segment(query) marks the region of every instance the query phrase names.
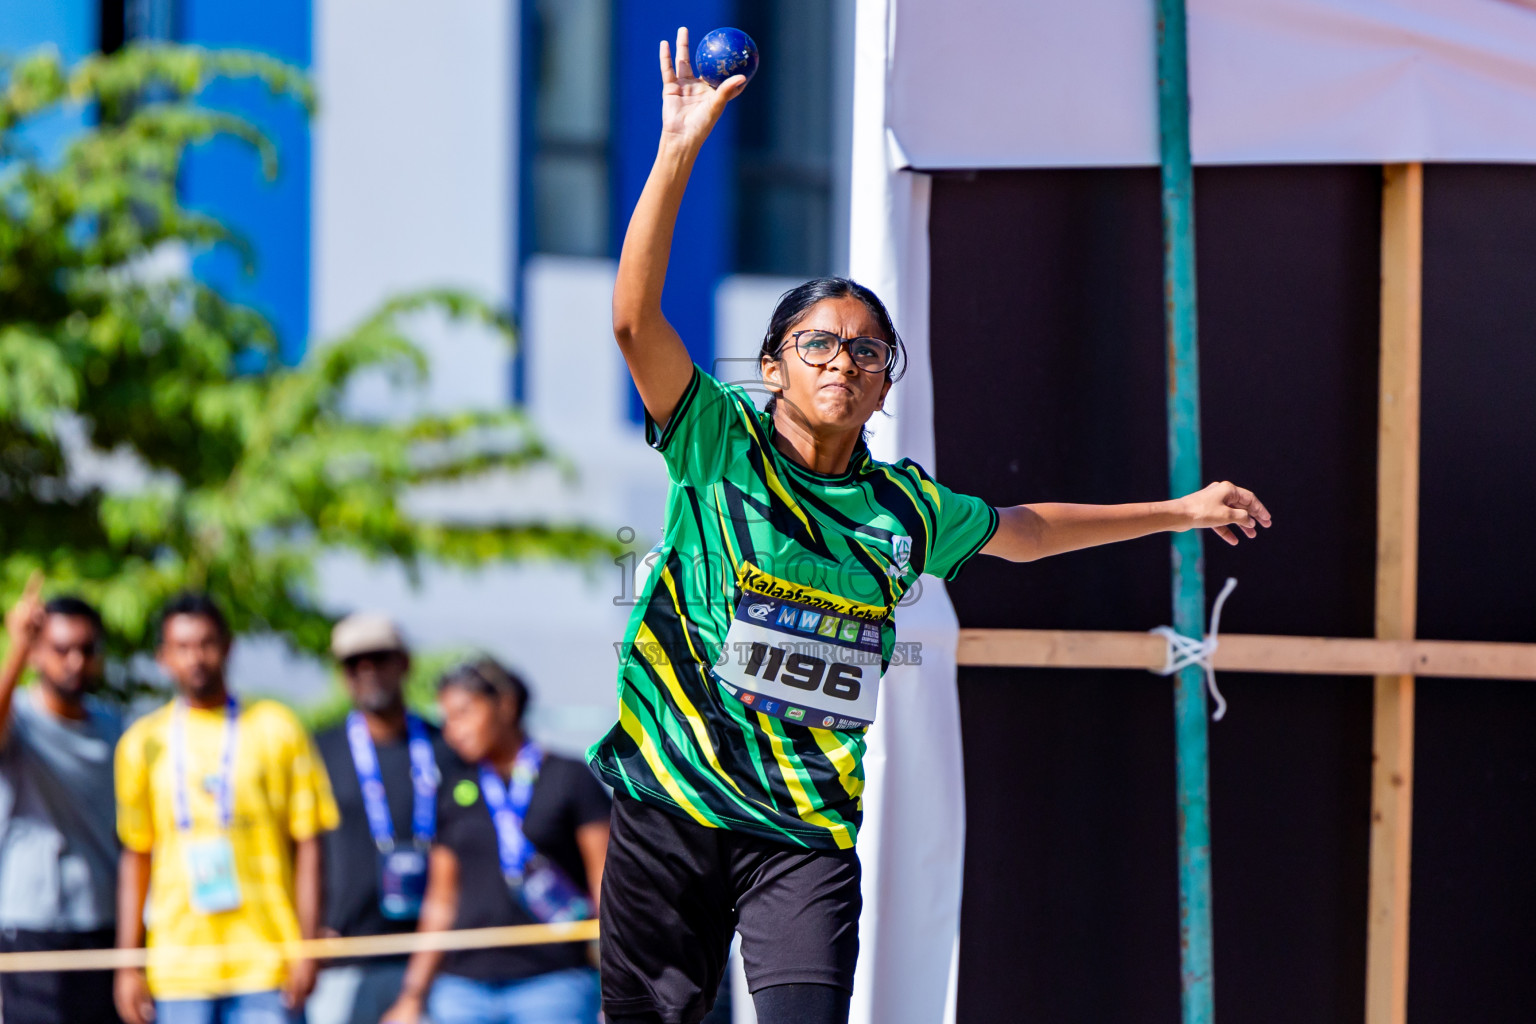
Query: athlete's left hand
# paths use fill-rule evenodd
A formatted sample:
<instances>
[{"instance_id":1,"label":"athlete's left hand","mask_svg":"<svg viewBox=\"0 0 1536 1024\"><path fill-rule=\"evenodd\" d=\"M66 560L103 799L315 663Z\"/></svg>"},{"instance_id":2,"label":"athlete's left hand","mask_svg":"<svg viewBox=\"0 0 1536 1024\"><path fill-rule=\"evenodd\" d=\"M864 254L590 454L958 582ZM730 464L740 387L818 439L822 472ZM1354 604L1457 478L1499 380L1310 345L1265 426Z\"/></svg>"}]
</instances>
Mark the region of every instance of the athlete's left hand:
<instances>
[{"instance_id":1,"label":"athlete's left hand","mask_svg":"<svg viewBox=\"0 0 1536 1024\"><path fill-rule=\"evenodd\" d=\"M1239 542L1232 530L1234 526L1251 539L1255 537L1259 527L1268 528L1273 524L1270 514L1261 501L1250 491L1227 481L1219 481L1177 500L1179 511L1189 520L1184 529L1210 528L1231 546Z\"/></svg>"}]
</instances>

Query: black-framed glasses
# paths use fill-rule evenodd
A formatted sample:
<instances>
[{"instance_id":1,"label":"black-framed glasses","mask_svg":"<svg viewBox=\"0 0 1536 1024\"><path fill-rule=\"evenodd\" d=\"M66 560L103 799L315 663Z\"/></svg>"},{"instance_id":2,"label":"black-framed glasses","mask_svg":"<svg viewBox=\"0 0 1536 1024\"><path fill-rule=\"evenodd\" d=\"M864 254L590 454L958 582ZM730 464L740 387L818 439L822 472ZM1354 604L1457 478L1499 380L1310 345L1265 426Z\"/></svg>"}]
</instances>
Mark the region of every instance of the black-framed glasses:
<instances>
[{"instance_id":1,"label":"black-framed glasses","mask_svg":"<svg viewBox=\"0 0 1536 1024\"><path fill-rule=\"evenodd\" d=\"M860 370L871 373L885 373L894 365L895 347L882 339L869 337L846 339L833 332L822 330L803 330L794 332L790 336L798 355L808 365L820 368L835 359L839 352L846 348L853 362Z\"/></svg>"}]
</instances>

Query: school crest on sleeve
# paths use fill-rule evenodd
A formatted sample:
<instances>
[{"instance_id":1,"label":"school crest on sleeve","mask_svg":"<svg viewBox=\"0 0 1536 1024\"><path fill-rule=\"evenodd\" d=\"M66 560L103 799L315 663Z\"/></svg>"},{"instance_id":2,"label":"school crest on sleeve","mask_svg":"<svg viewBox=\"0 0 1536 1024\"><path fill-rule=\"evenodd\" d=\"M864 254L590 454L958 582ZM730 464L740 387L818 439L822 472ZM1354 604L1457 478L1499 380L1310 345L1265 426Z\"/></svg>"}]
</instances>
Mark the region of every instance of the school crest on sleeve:
<instances>
[{"instance_id":1,"label":"school crest on sleeve","mask_svg":"<svg viewBox=\"0 0 1536 1024\"><path fill-rule=\"evenodd\" d=\"M893 535L891 539L893 562L887 569L887 574L894 579L898 579L906 575L910 569L910 558L912 547L912 537L903 535Z\"/></svg>"}]
</instances>

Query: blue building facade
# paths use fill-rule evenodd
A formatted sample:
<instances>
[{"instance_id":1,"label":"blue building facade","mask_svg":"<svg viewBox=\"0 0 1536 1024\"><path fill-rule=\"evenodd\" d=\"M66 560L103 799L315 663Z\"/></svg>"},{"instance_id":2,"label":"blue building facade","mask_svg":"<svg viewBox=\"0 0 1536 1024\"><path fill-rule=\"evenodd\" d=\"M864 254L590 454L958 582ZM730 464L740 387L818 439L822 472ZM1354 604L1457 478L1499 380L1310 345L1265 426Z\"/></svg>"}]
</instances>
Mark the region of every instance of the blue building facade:
<instances>
[{"instance_id":1,"label":"blue building facade","mask_svg":"<svg viewBox=\"0 0 1536 1024\"><path fill-rule=\"evenodd\" d=\"M75 62L100 47L101 25L95 0L52 0L47 3L0 3L0 58L52 46L66 62ZM23 141L46 153L57 153L70 135L83 124L83 113L61 112L27 126Z\"/></svg>"},{"instance_id":2,"label":"blue building facade","mask_svg":"<svg viewBox=\"0 0 1536 1024\"><path fill-rule=\"evenodd\" d=\"M283 360L292 363L302 357L309 338L311 203L311 139L306 112L289 98L273 98L256 82L214 82L203 97L209 105L234 111L261 128L277 145L279 169L275 180L265 180L248 145L222 137L190 153L181 178L186 204L216 217L251 243L255 266L246 268L239 254L226 246L197 256L192 271L227 296L262 312L275 327ZM206 47L252 49L308 70L312 61L310 0L263 0L261 4L231 3L226 0L175 0L173 30L178 41Z\"/></svg>"}]
</instances>

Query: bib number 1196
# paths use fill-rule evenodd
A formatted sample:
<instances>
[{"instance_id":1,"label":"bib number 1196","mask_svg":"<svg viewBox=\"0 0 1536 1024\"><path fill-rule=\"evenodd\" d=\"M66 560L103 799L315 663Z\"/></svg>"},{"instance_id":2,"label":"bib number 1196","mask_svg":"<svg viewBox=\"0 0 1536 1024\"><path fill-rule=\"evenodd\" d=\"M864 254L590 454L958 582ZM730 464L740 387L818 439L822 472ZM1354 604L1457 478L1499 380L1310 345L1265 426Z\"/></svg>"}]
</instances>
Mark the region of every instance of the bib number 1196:
<instances>
[{"instance_id":1,"label":"bib number 1196","mask_svg":"<svg viewBox=\"0 0 1536 1024\"><path fill-rule=\"evenodd\" d=\"M770 682L776 679L789 687L811 691L819 690L827 696L856 702L860 696L863 671L859 666L827 661L820 657L759 642L751 642L745 667L746 674Z\"/></svg>"},{"instance_id":2,"label":"bib number 1196","mask_svg":"<svg viewBox=\"0 0 1536 1024\"><path fill-rule=\"evenodd\" d=\"M714 673L729 686L734 697L754 710L803 726L839 730L862 729L874 721L882 666L882 620L846 612L825 598L796 599L744 589L726 637L727 656Z\"/></svg>"}]
</instances>

